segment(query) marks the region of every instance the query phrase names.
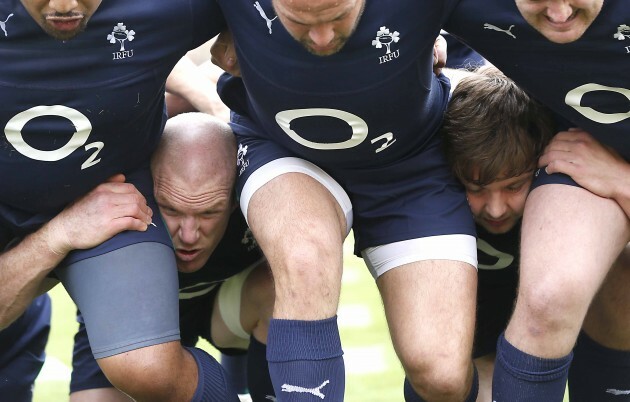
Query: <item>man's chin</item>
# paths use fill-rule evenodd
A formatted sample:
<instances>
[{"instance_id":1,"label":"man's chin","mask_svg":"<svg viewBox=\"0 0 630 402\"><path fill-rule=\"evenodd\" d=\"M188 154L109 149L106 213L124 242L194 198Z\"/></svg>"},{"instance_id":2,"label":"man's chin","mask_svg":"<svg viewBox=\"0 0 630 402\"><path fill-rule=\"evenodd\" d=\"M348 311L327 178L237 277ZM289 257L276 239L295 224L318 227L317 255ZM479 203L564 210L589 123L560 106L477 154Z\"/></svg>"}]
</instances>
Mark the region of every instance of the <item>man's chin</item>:
<instances>
[{"instance_id":1,"label":"man's chin","mask_svg":"<svg viewBox=\"0 0 630 402\"><path fill-rule=\"evenodd\" d=\"M502 222L493 222L485 220L478 220L477 223L481 225L486 231L492 234L499 235L507 233L514 227L515 223L513 220L506 220Z\"/></svg>"},{"instance_id":2,"label":"man's chin","mask_svg":"<svg viewBox=\"0 0 630 402\"><path fill-rule=\"evenodd\" d=\"M53 25L44 20L42 24L40 24L42 28L48 35L57 40L63 41L67 41L73 39L85 30L86 26L85 21L82 21L76 28L72 29L55 29Z\"/></svg>"},{"instance_id":3,"label":"man's chin","mask_svg":"<svg viewBox=\"0 0 630 402\"><path fill-rule=\"evenodd\" d=\"M179 272L186 273L192 273L197 271L202 268L203 264L198 263L194 261L186 262L185 262L178 260L177 262L178 270Z\"/></svg>"},{"instance_id":4,"label":"man's chin","mask_svg":"<svg viewBox=\"0 0 630 402\"><path fill-rule=\"evenodd\" d=\"M45 29L46 33L50 36L57 40L62 41L67 41L72 39L79 35L83 30L83 28L71 31L61 31L50 29Z\"/></svg>"}]
</instances>

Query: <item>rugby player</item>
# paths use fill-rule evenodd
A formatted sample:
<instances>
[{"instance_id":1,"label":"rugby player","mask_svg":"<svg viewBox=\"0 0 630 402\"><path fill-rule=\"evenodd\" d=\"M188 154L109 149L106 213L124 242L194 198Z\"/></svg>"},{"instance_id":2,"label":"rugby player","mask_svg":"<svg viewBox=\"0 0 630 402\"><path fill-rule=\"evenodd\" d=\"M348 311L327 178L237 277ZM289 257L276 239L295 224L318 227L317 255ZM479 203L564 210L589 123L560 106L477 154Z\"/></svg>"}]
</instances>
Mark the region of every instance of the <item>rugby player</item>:
<instances>
[{"instance_id":1,"label":"rugby player","mask_svg":"<svg viewBox=\"0 0 630 402\"><path fill-rule=\"evenodd\" d=\"M155 185L155 197L174 244L178 269L180 309L180 326L183 345L191 347L202 337L226 355L235 355L247 350L248 364L248 389L253 401L267 401L274 396L268 373L265 342L274 299L273 285L267 264L237 206L233 189L235 180L236 150L235 139L227 123L205 113L184 113L168 119L160 144L152 159L151 168ZM98 367L92 355L84 324L80 318L81 325L75 339L71 385L71 402L102 400L113 401L129 401L129 397L112 387Z\"/></svg>"},{"instance_id":2,"label":"rugby player","mask_svg":"<svg viewBox=\"0 0 630 402\"><path fill-rule=\"evenodd\" d=\"M83 314L95 357L112 384L139 401L238 400L217 361L200 349L182 347L179 341L177 271L169 232L157 215L148 160L157 144L166 118L164 111L164 83L173 66L189 50L212 38L223 26L220 11L212 1L163 2L158 3L88 0L12 0L2 3L2 39L0 47L3 62L0 119L3 132L0 154L0 180L5 190L0 193L0 273L2 281L0 327L5 327L18 317L42 289L42 282L51 275L60 280Z\"/></svg>"},{"instance_id":3,"label":"rugby player","mask_svg":"<svg viewBox=\"0 0 630 402\"><path fill-rule=\"evenodd\" d=\"M627 45L630 10L624 1L582 0L517 0L513 2L498 0L473 1L465 0L460 3L444 28L472 47L531 94L559 115L561 133L555 137L539 161L540 167L524 210L518 295L515 309L504 335L499 338L493 384L493 398L496 402L515 401L562 401L574 346L582 328L592 342L579 340L577 347L591 349L591 356L614 356L624 369L601 372L603 376L596 384L609 384L586 395L584 400L608 401L627 394L629 334L625 304L608 298L602 284L607 276L619 278L610 269L630 239L630 163L630 156L627 73L630 67L630 52ZM587 312L595 297L603 298L608 314Z\"/></svg>"}]
</instances>

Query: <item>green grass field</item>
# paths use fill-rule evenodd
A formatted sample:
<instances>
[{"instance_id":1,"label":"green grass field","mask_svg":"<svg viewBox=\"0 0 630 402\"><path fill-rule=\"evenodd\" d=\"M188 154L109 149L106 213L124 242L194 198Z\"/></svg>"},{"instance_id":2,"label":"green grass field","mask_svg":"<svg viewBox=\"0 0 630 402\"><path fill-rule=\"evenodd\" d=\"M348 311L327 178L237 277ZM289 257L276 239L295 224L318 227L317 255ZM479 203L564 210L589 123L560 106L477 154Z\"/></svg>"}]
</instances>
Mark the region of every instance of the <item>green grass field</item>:
<instances>
[{"instance_id":1,"label":"green grass field","mask_svg":"<svg viewBox=\"0 0 630 402\"><path fill-rule=\"evenodd\" d=\"M351 247L347 242L345 251L343 284L339 316L339 321L347 374L346 385L346 402L400 402L404 400L402 393L403 371L392 348L385 320L381 301L374 283L362 260L352 255ZM60 285L51 291L53 301L53 321L50 339L47 349L47 361L36 383L34 402L68 402L68 386L71 363L73 336L77 328L75 320L75 307L65 291ZM199 345L216 356L216 352L206 342Z\"/></svg>"}]
</instances>

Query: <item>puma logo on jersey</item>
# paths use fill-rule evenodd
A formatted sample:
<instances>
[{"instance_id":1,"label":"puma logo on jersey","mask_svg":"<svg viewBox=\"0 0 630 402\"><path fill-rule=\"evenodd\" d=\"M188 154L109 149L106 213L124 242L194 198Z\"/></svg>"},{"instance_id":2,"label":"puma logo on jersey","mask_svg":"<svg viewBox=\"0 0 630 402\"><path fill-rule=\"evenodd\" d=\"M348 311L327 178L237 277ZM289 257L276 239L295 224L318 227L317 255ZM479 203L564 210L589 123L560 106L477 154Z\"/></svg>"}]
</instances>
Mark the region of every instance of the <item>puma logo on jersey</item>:
<instances>
[{"instance_id":1,"label":"puma logo on jersey","mask_svg":"<svg viewBox=\"0 0 630 402\"><path fill-rule=\"evenodd\" d=\"M286 392L291 393L291 392L304 393L308 393L318 397L321 399L325 399L325 394L321 393L321 389L327 385L330 381L326 379L320 386L313 388L308 388L286 384L283 384L281 388L282 392Z\"/></svg>"},{"instance_id":2,"label":"puma logo on jersey","mask_svg":"<svg viewBox=\"0 0 630 402\"><path fill-rule=\"evenodd\" d=\"M512 25L506 30L505 30L494 25L488 23L484 23L484 29L487 29L505 33L515 39L516 39L516 37L511 31L511 29L516 25Z\"/></svg>"},{"instance_id":3,"label":"puma logo on jersey","mask_svg":"<svg viewBox=\"0 0 630 402\"><path fill-rule=\"evenodd\" d=\"M606 392L614 395L630 395L630 390L623 390L611 389L607 389Z\"/></svg>"},{"instance_id":4,"label":"puma logo on jersey","mask_svg":"<svg viewBox=\"0 0 630 402\"><path fill-rule=\"evenodd\" d=\"M265 12L262 7L258 1L256 1L255 3L254 1L254 6L258 11L261 16L266 22L267 27L269 31L269 34L272 34L272 22L278 17L276 16L271 19L268 18Z\"/></svg>"},{"instance_id":5,"label":"puma logo on jersey","mask_svg":"<svg viewBox=\"0 0 630 402\"><path fill-rule=\"evenodd\" d=\"M1 28L4 33L4 36L7 37L8 35L6 28L6 24L9 19L15 14L12 13L7 16L7 17L4 21L0 21L0 30Z\"/></svg>"}]
</instances>

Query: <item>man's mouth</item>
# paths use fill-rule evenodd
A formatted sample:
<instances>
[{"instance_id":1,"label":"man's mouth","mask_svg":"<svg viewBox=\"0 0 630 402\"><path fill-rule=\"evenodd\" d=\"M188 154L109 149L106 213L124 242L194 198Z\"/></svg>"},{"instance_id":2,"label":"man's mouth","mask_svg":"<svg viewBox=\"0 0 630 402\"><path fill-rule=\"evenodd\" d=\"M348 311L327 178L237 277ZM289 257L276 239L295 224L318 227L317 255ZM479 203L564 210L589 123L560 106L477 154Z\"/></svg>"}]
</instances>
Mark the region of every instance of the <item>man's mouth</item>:
<instances>
[{"instance_id":1,"label":"man's mouth","mask_svg":"<svg viewBox=\"0 0 630 402\"><path fill-rule=\"evenodd\" d=\"M507 218L499 220L491 219L486 218L485 220L488 226L493 227L500 227L506 224L508 220Z\"/></svg>"},{"instance_id":2,"label":"man's mouth","mask_svg":"<svg viewBox=\"0 0 630 402\"><path fill-rule=\"evenodd\" d=\"M47 16L46 19L47 24L53 28L58 31L62 31L67 32L76 30L79 28L84 17L81 15L73 15L69 16Z\"/></svg>"},{"instance_id":3,"label":"man's mouth","mask_svg":"<svg viewBox=\"0 0 630 402\"><path fill-rule=\"evenodd\" d=\"M177 257L182 261L188 262L194 260L199 254L201 250L197 249L189 250L177 248L176 251Z\"/></svg>"}]
</instances>

